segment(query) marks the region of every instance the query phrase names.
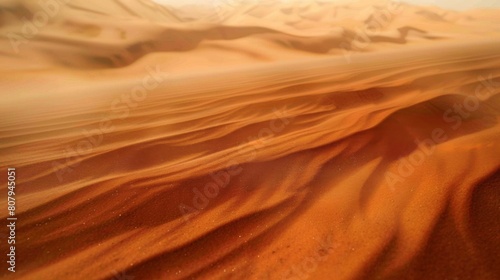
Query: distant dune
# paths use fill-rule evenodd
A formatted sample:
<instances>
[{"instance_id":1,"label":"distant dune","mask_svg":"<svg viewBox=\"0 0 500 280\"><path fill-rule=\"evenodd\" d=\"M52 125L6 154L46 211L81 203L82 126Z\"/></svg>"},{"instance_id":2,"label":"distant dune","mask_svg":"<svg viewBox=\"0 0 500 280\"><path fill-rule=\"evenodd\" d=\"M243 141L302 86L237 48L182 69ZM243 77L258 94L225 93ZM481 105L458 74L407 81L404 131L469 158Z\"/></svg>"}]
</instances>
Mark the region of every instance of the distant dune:
<instances>
[{"instance_id":1,"label":"distant dune","mask_svg":"<svg viewBox=\"0 0 500 280\"><path fill-rule=\"evenodd\" d=\"M162 7L148 0L52 1L42 8L37 1L1 1L0 6L0 101L1 167L17 167L18 236L16 274L3 269L0 275L6 279L476 279L499 279L500 149L500 10L458 12L386 1L364 1L348 4L333 4L315 0L291 6L270 1L260 5L252 4L178 8ZM2 193L6 193L6 176L0 176ZM7 218L6 206L0 216Z\"/></svg>"}]
</instances>

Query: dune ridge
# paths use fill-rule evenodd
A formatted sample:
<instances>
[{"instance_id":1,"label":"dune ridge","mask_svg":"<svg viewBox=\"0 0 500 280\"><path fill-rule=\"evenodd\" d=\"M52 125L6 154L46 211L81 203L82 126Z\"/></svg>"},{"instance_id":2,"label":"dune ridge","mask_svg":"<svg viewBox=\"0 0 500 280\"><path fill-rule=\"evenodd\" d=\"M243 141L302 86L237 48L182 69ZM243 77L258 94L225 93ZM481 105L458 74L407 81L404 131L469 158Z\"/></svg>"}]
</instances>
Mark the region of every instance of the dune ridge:
<instances>
[{"instance_id":1,"label":"dune ridge","mask_svg":"<svg viewBox=\"0 0 500 280\"><path fill-rule=\"evenodd\" d=\"M245 4L238 7L218 7L218 13L186 14L187 10L159 7L150 1L72 1L60 6L60 10L30 38L12 43L13 34L23 36L24 17L30 18L41 11L33 1L2 2L0 44L1 136L2 168L15 167L18 171L18 272L0 272L3 279L225 279L464 279L494 279L500 277L498 254L499 209L500 135L500 21L488 11L452 12L433 7L420 7L383 1L368 1L335 5L316 1L292 7L270 1L267 5Z\"/></svg>"}]
</instances>

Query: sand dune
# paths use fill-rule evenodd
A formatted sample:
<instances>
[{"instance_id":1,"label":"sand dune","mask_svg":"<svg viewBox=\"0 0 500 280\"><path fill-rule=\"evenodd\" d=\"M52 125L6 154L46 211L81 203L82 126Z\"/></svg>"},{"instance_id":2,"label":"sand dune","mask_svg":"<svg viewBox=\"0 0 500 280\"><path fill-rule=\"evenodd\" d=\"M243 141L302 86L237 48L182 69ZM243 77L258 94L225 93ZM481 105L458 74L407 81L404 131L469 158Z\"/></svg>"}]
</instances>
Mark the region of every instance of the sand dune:
<instances>
[{"instance_id":1,"label":"sand dune","mask_svg":"<svg viewBox=\"0 0 500 280\"><path fill-rule=\"evenodd\" d=\"M336 4L315 1L289 6L273 1L261 6L249 3L234 7L206 7L197 11L159 6L149 1L73 1L55 4L52 16L33 1L6 1L1 4L0 61L1 167L17 167L17 249L16 274L2 269L4 279L496 279L500 276L498 255L500 160L500 21L494 11L477 10L460 13L435 8L376 1ZM28 25L45 12L49 20L31 30ZM9 215L2 209L3 220Z\"/></svg>"}]
</instances>

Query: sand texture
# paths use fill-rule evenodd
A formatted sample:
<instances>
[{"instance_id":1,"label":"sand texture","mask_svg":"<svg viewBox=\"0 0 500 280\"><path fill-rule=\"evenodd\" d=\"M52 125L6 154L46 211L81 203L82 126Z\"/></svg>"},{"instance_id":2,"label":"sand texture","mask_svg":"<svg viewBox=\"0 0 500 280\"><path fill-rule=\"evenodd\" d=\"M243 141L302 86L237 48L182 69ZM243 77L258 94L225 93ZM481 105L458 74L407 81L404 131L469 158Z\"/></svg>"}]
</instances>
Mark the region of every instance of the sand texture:
<instances>
[{"instance_id":1,"label":"sand texture","mask_svg":"<svg viewBox=\"0 0 500 280\"><path fill-rule=\"evenodd\" d=\"M1 279L438 279L500 279L500 19L500 10L453 11L380 1L366 1L344 4L304 1L295 5L271 2L207 8L163 8L149 1L101 0L60 0L50 14L42 9L37 1L0 1L0 167L17 169L17 249L16 274L1 268ZM0 176L2 205L6 205L6 176ZM1 208L2 221L9 216L5 206ZM8 250L3 237L2 254ZM35 20L39 26L28 27Z\"/></svg>"}]
</instances>

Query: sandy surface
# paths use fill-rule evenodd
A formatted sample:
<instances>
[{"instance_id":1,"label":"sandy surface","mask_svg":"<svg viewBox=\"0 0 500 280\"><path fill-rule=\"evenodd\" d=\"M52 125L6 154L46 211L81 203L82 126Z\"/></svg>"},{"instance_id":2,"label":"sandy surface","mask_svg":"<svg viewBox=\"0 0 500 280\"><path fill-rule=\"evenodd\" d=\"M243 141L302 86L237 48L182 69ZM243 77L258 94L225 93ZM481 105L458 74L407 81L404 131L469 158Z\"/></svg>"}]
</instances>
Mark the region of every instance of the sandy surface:
<instances>
[{"instance_id":1,"label":"sandy surface","mask_svg":"<svg viewBox=\"0 0 500 280\"><path fill-rule=\"evenodd\" d=\"M459 13L435 8L376 1L337 5L311 1L293 6L276 3L193 10L160 7L148 1L107 0L103 1L75 0L65 3L61 1L44 11L36 1L1 1L0 6L0 149L2 170L12 166L17 168L17 273L8 272L4 261L0 275L4 279L465 279L499 279L500 145L500 22L498 10L478 10ZM6 204L6 176L1 176L2 205ZM2 206L2 221L9 214ZM2 254L8 249L2 238Z\"/></svg>"}]
</instances>

